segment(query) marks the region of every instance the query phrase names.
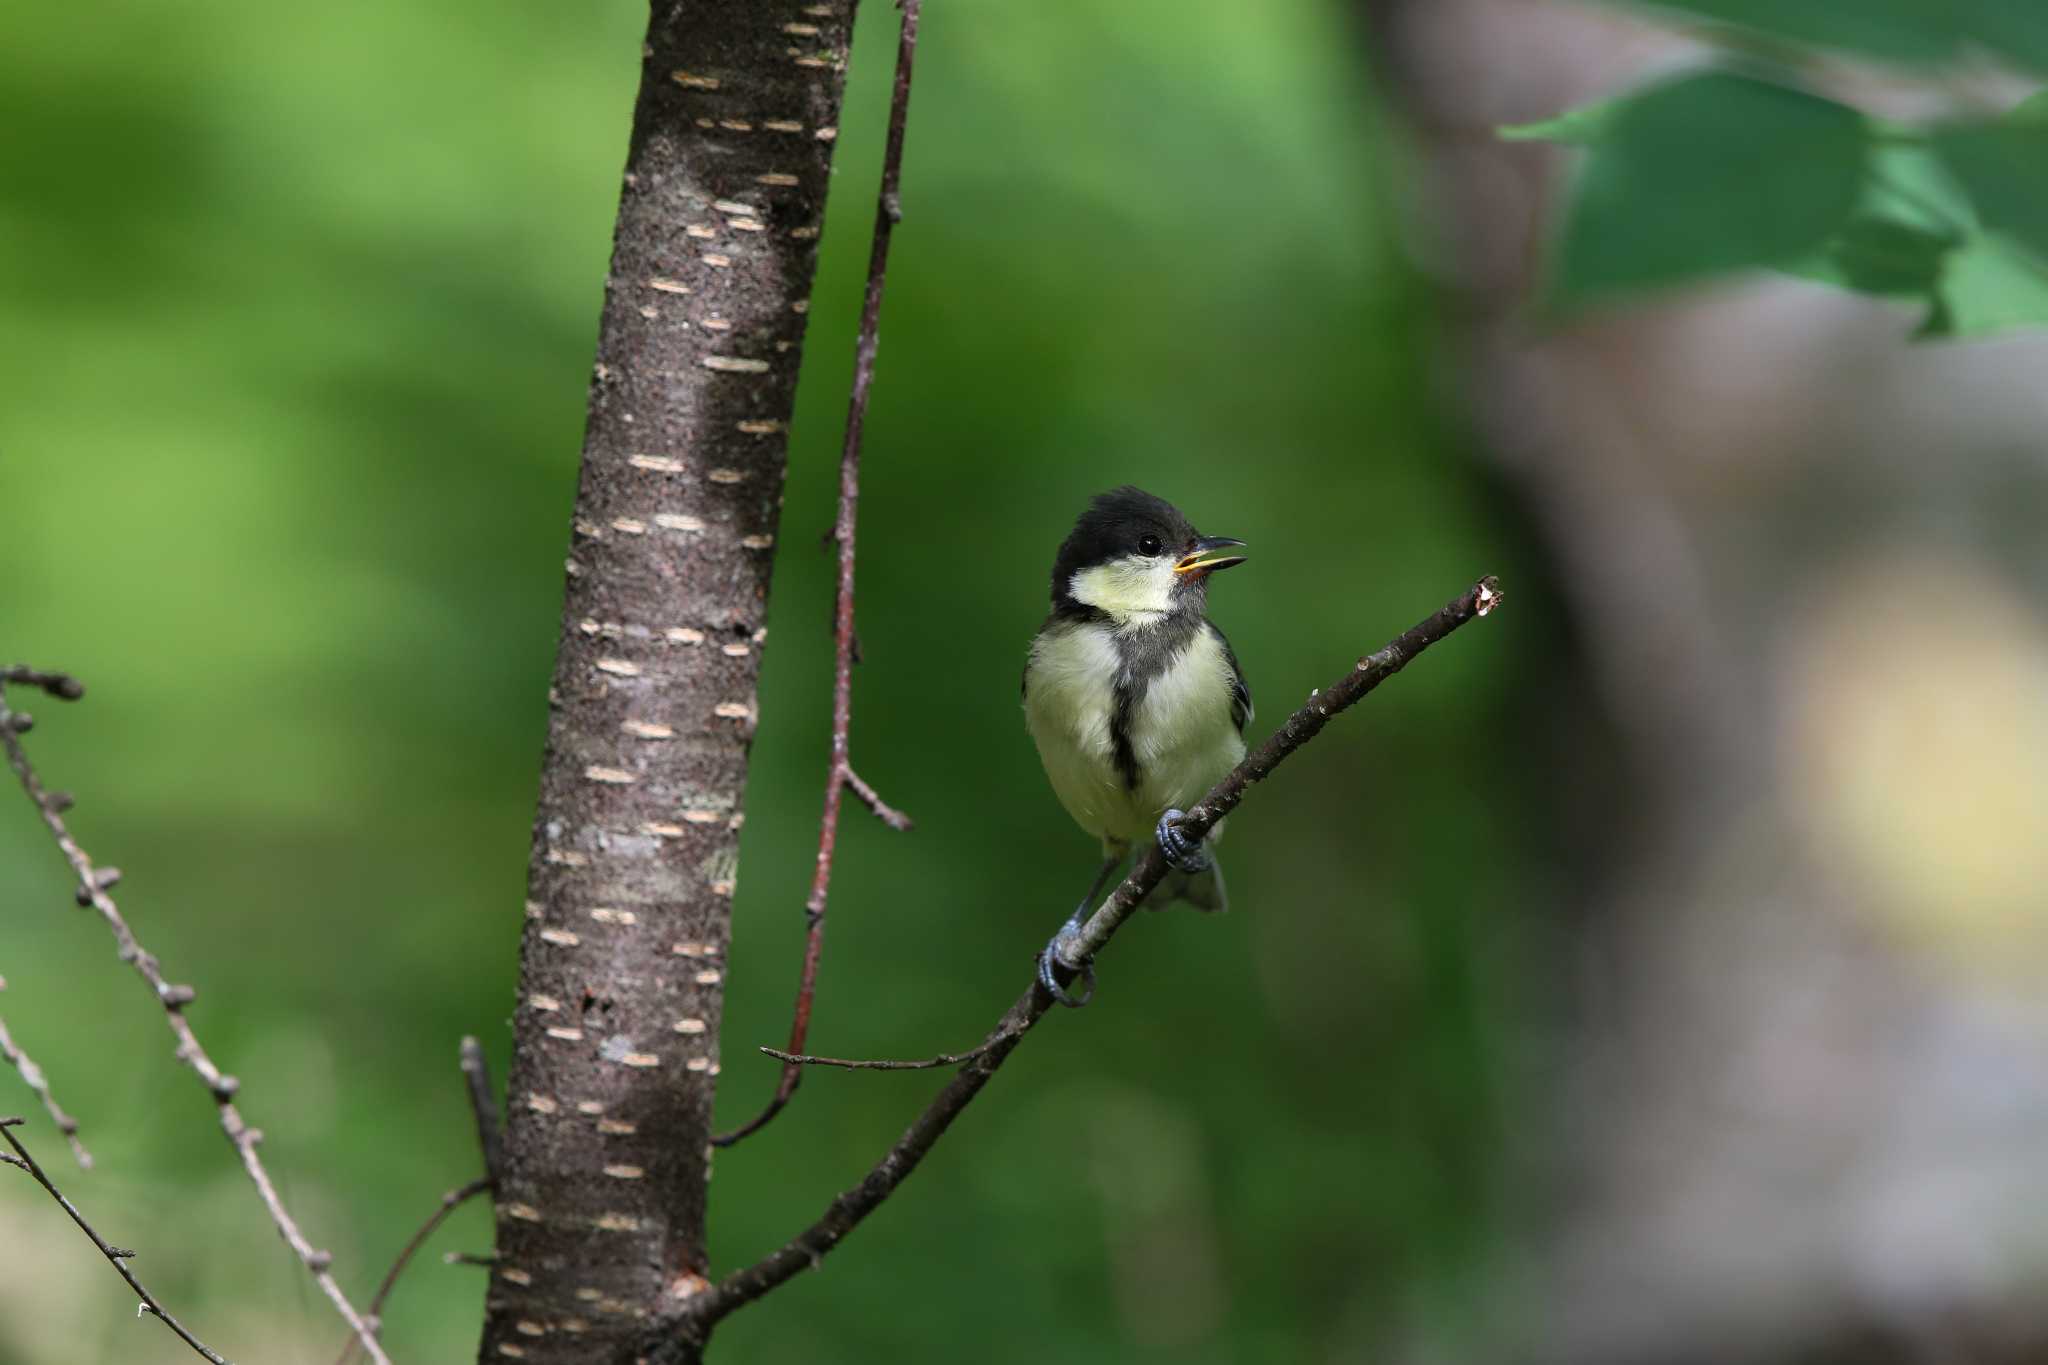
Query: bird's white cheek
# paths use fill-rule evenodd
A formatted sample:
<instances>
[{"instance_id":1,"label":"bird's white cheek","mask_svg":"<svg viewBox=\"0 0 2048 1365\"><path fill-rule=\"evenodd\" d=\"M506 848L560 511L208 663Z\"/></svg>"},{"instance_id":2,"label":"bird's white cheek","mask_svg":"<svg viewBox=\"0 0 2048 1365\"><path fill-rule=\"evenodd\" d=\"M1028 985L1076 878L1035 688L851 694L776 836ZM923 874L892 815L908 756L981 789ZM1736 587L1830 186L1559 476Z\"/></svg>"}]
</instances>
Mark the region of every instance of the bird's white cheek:
<instances>
[{"instance_id":1,"label":"bird's white cheek","mask_svg":"<svg viewBox=\"0 0 2048 1365\"><path fill-rule=\"evenodd\" d=\"M1128 556L1124 558L1080 570L1070 579L1069 592L1076 600L1099 609L1119 619L1141 614L1166 612L1171 609L1174 578L1171 561L1158 556Z\"/></svg>"}]
</instances>

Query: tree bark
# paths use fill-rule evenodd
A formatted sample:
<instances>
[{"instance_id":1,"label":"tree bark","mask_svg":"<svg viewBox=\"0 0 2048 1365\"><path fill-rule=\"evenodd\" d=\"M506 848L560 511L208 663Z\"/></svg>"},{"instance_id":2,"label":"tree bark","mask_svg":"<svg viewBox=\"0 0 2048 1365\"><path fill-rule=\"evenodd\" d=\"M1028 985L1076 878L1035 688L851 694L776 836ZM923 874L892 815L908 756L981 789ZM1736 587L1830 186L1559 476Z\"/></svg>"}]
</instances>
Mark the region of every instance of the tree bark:
<instances>
[{"instance_id":1,"label":"tree bark","mask_svg":"<svg viewBox=\"0 0 2048 1365\"><path fill-rule=\"evenodd\" d=\"M706 1193L726 947L767 600L803 331L856 1L768 6L741 0L657 0L651 15L591 392L530 873L497 1215L498 1244L480 1360L630 1361L645 1331L706 1283Z\"/></svg>"}]
</instances>

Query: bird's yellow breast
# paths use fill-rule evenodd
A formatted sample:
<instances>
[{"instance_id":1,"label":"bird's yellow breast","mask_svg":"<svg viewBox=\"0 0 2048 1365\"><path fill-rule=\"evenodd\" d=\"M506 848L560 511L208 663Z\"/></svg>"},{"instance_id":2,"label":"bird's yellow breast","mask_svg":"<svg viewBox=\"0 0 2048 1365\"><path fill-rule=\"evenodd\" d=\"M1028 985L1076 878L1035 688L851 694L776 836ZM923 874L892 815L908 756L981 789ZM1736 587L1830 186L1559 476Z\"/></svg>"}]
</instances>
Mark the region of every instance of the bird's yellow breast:
<instances>
[{"instance_id":1,"label":"bird's yellow breast","mask_svg":"<svg viewBox=\"0 0 2048 1365\"><path fill-rule=\"evenodd\" d=\"M1219 639L1203 625L1161 667L1135 687L1127 676L1116 629L1100 622L1053 622L1034 641L1025 674L1025 718L1057 797L1079 825L1111 847L1149 838L1161 811L1194 803L1243 756L1244 745L1231 716L1233 674ZM1135 786L1118 759L1116 726L1120 679L1131 694L1122 721L1123 734L1136 769Z\"/></svg>"}]
</instances>

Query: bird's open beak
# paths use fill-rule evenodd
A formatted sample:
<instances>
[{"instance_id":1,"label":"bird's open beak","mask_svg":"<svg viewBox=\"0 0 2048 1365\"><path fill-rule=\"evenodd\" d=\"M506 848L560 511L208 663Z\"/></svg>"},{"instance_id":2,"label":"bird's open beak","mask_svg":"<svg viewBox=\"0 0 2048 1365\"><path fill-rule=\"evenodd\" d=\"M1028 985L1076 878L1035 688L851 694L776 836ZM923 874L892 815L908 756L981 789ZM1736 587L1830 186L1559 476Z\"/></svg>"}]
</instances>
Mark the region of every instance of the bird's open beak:
<instances>
[{"instance_id":1,"label":"bird's open beak","mask_svg":"<svg viewBox=\"0 0 2048 1365\"><path fill-rule=\"evenodd\" d=\"M1219 570L1230 568L1245 562L1245 556L1202 557L1220 549L1244 545L1245 541L1227 537L1208 537L1194 540L1188 552L1175 566L1174 573L1200 577Z\"/></svg>"}]
</instances>

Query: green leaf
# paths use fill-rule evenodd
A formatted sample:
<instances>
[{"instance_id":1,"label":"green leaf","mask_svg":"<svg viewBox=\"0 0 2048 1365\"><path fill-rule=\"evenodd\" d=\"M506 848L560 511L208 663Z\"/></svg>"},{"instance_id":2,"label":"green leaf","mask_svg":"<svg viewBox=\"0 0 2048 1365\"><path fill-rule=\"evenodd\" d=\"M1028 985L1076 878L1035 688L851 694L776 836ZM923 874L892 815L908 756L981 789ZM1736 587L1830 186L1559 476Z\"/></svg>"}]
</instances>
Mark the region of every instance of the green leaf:
<instances>
[{"instance_id":1,"label":"green leaf","mask_svg":"<svg viewBox=\"0 0 2048 1365\"><path fill-rule=\"evenodd\" d=\"M1957 0L1655 0L1658 6L1794 43L1847 49L1907 63L1936 63L1955 57L1964 28ZM1969 5L1991 10L2007 4L2039 3L2035 0L1966 0Z\"/></svg>"},{"instance_id":2,"label":"green leaf","mask_svg":"<svg viewBox=\"0 0 2048 1365\"><path fill-rule=\"evenodd\" d=\"M1952 328L1951 312L1939 293L1949 256L1963 240L1951 233L1930 230L1899 218L1866 211L1851 219L1835 237L1811 257L1784 267L1785 272L1853 291L1879 296L1922 300L1927 310L1915 337L1947 335Z\"/></svg>"},{"instance_id":3,"label":"green leaf","mask_svg":"<svg viewBox=\"0 0 2048 1365\"><path fill-rule=\"evenodd\" d=\"M1896 219L1953 239L1968 237L1979 228L1970 199L1925 141L1917 144L1898 143L1873 145L1867 162L1865 187L1858 213Z\"/></svg>"},{"instance_id":4,"label":"green leaf","mask_svg":"<svg viewBox=\"0 0 2048 1365\"><path fill-rule=\"evenodd\" d=\"M1958 239L1892 219L1860 215L1852 219L1822 251L1839 284L1859 292L1881 295L1932 295L1943 276L1944 258L1960 244Z\"/></svg>"},{"instance_id":5,"label":"green leaf","mask_svg":"<svg viewBox=\"0 0 2048 1365\"><path fill-rule=\"evenodd\" d=\"M1964 191L1933 151L1915 145L1882 145L1872 150L1863 196L1854 215L1823 249L1787 268L1789 273L1881 297L1918 300L1927 311L1914 334L1916 340L1974 336L2016 327L2048 325L2048 268L2001 234L1985 231Z\"/></svg>"},{"instance_id":6,"label":"green leaf","mask_svg":"<svg viewBox=\"0 0 2048 1365\"><path fill-rule=\"evenodd\" d=\"M1566 305L1619 291L1669 285L1728 270L1787 263L1816 251L1847 218L1858 197L1867 148L1865 121L1856 111L1830 100L1733 72L1714 71L1647 88L1614 102L1574 189L1565 222L1553 298Z\"/></svg>"},{"instance_id":7,"label":"green leaf","mask_svg":"<svg viewBox=\"0 0 2048 1365\"><path fill-rule=\"evenodd\" d=\"M1528 123L1499 126L1496 130L1498 137L1508 141L1547 141L1565 144L1589 144L1597 141L1604 132L1614 110L1621 101L1610 99L1577 107L1550 119Z\"/></svg>"},{"instance_id":8,"label":"green leaf","mask_svg":"<svg viewBox=\"0 0 2048 1365\"><path fill-rule=\"evenodd\" d=\"M2048 260L2048 123L2031 104L2014 112L2020 116L1987 123L1952 124L1934 131L1933 144L1941 160L1967 192L1984 227L2005 232Z\"/></svg>"},{"instance_id":9,"label":"green leaf","mask_svg":"<svg viewBox=\"0 0 2048 1365\"><path fill-rule=\"evenodd\" d=\"M1972 239L1949 256L1939 297L1952 313L1952 334L1966 336L2020 327L2048 325L2048 270L2032 256L1994 234L1983 234Z\"/></svg>"}]
</instances>

